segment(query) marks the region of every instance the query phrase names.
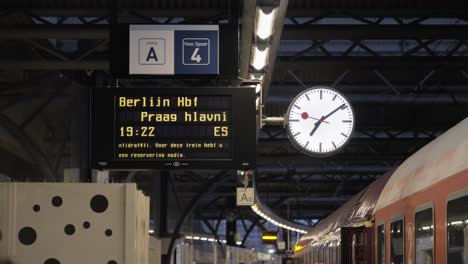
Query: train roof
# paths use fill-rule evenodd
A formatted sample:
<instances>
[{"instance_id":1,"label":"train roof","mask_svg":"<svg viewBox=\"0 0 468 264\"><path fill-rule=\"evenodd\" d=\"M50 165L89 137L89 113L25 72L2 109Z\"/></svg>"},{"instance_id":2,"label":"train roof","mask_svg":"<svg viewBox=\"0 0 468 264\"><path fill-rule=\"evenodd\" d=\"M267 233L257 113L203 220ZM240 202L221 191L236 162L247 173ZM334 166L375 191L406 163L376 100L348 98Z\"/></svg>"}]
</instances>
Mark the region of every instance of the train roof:
<instances>
[{"instance_id":1,"label":"train roof","mask_svg":"<svg viewBox=\"0 0 468 264\"><path fill-rule=\"evenodd\" d=\"M429 187L434 184L442 180L450 177L468 168L468 117L450 129L433 141L422 148L406 160L396 169L388 172L355 196L338 209L309 230L309 232L301 238L297 245L301 247L305 246L313 241L319 241L325 237L332 238L326 240L332 240L334 235L338 235L339 228L347 226L355 226L371 219L375 211L383 208L405 197Z\"/></svg>"},{"instance_id":2,"label":"train roof","mask_svg":"<svg viewBox=\"0 0 468 264\"><path fill-rule=\"evenodd\" d=\"M390 171L380 177L374 182L367 187L352 198L342 206L309 230L307 234L301 237L300 241L298 242L298 246L304 246L313 241L318 241L318 238L322 238L326 236L330 236L337 235L336 232L339 232L339 228L346 226L362 225L372 218L373 210L379 196L385 184L393 172L394 171Z\"/></svg>"},{"instance_id":3,"label":"train roof","mask_svg":"<svg viewBox=\"0 0 468 264\"><path fill-rule=\"evenodd\" d=\"M375 211L390 205L399 200L410 195L425 189L442 180L450 177L468 168L468 117L450 129L414 154L402 163L396 170L385 186L375 208Z\"/></svg>"}]
</instances>

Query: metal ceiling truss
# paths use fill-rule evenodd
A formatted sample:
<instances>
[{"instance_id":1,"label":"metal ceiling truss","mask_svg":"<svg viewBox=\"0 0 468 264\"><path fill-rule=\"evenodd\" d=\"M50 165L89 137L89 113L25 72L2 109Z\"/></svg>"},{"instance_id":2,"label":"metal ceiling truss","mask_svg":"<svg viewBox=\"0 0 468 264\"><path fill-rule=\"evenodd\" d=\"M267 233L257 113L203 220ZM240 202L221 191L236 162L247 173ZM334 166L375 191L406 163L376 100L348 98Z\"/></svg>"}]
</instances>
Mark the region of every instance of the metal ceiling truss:
<instances>
[{"instance_id":1,"label":"metal ceiling truss","mask_svg":"<svg viewBox=\"0 0 468 264\"><path fill-rule=\"evenodd\" d=\"M355 24L372 25L387 24L416 25L425 24L429 20L433 18L451 18L455 20L463 21L467 21L466 12L456 8L445 8L441 6L439 9L426 9L419 7L411 8L407 6L404 8L390 8L386 9L370 8L353 8L339 9L303 8L296 8L291 3L286 15L286 24L301 25L321 24L327 20L336 21L346 21L347 24Z\"/></svg>"},{"instance_id":2,"label":"metal ceiling truss","mask_svg":"<svg viewBox=\"0 0 468 264\"><path fill-rule=\"evenodd\" d=\"M378 139L382 140L395 139L414 139L412 140L423 139L432 140L436 137L443 133L446 129L445 127L441 128L424 128L402 129L396 129L390 126L386 127L376 127L358 128L353 132L352 139ZM276 126L264 126L260 132L259 137L260 143L262 140L275 139L288 139L287 132L285 128ZM366 144L369 142L361 141L362 143Z\"/></svg>"},{"instance_id":3,"label":"metal ceiling truss","mask_svg":"<svg viewBox=\"0 0 468 264\"><path fill-rule=\"evenodd\" d=\"M463 19L467 16L461 12L445 12L421 12L417 10L406 10L399 15L397 9L390 12L383 12L380 16L378 10L368 10L373 16L358 13L324 10L322 14L309 9L310 14L289 8L287 15L286 23L283 29L282 39L275 71L275 82L284 82L287 78L293 72L306 83L315 78L320 80L320 72L334 72L338 69L346 72L367 71L376 75L392 89L395 93L399 93L394 84L385 77L385 72L389 70L398 71L401 76L407 75L407 70L424 69L432 74L441 69L461 70L465 71L468 66L468 22ZM420 81L425 82L432 76L428 76ZM345 74L345 79L349 81L349 76Z\"/></svg>"},{"instance_id":4,"label":"metal ceiling truss","mask_svg":"<svg viewBox=\"0 0 468 264\"><path fill-rule=\"evenodd\" d=\"M38 169L39 175L30 175L30 177L22 180L51 181L59 181L61 175L58 171L69 151L67 145L70 139L68 136L73 118L68 119L63 126L64 131L57 131L50 123L44 113L59 99L72 98L67 94L73 84L69 80L62 75L57 78L57 74L52 75L48 73L29 80L30 82L18 85L13 89L3 89L1 95L2 106L0 107L2 118L2 124L6 127L8 131L24 150L30 154L29 158ZM22 111L31 111L30 115L25 115L22 120L13 119L6 114L16 107L20 107L24 102L31 102L31 100L35 100L32 106ZM42 128L35 126L35 122L40 118L43 125L45 126L45 135L36 131L42 131ZM15 175L10 175L14 180L21 180ZM70 108L75 107L71 103ZM40 84L43 82L48 82L45 84ZM50 91L46 90L51 87Z\"/></svg>"},{"instance_id":5,"label":"metal ceiling truss","mask_svg":"<svg viewBox=\"0 0 468 264\"><path fill-rule=\"evenodd\" d=\"M33 9L11 9L1 13L5 16L13 15L23 15L30 18L31 24L20 24L4 26L0 26L0 40L22 40L29 45L32 50L39 54L42 60L26 57L17 57L13 58L3 57L0 66L3 70L12 68L25 69L58 70L108 70L109 66L107 58L109 39L109 24L115 15L108 8L95 10L79 9ZM228 23L232 12L228 9L186 9L170 9L166 10L162 9L155 10L145 9L128 9L118 8L119 23L128 23L177 24L186 23ZM88 43L82 43L87 39Z\"/></svg>"},{"instance_id":6,"label":"metal ceiling truss","mask_svg":"<svg viewBox=\"0 0 468 264\"><path fill-rule=\"evenodd\" d=\"M365 70L383 89L381 94L371 93L355 93L351 101L368 105L386 103L389 109L395 104L463 104L468 102L468 95L454 93L449 89L442 94L435 92L429 94L428 88L442 79L439 74L443 68L455 69L457 74L466 81L468 62L468 27L465 10L453 10L449 12L442 10L363 10L337 11L283 7L286 17L281 39L275 46L279 46L275 70L268 73L267 84L272 79L273 83L266 109L280 108L270 112L284 114L285 108L297 91L318 83L314 77L306 78L317 68L341 66L342 70L325 84L341 89L350 83L359 86L354 77L356 72ZM292 203L292 217L322 217L367 185L380 175L394 167L421 146L438 136L447 128L447 123L430 125L426 127L393 127L390 121L384 119L382 124L366 124L358 126L350 143L341 154L323 159L314 159L303 155L293 148L287 138L286 130L280 126L264 126L259 135L259 152L256 184L261 192L262 200L267 202L271 208L279 210L287 202ZM78 70L108 70L107 53L111 16L116 16L107 8L96 9L76 8L64 9L56 8L38 9L12 9L1 12L0 16L6 17L13 14L22 14L36 24L0 26L0 40L23 40L39 57L12 58L4 57L0 59L0 68L7 69L11 68L53 70L61 69ZM236 182L232 179L223 179L218 175L212 185L208 183L209 176L218 172L186 172L172 175L170 185L178 206L187 205L176 226L171 243L171 248L187 216L193 211L216 236L226 209L226 198L232 198ZM229 8L216 7L198 8L133 8L119 7L118 14L120 22L169 24L186 23L227 23L230 16ZM401 74L408 75L407 67L423 70L425 74L413 82L403 85L388 69L402 69ZM251 212L242 215L239 210L238 215L247 233L242 242L243 246L254 227L262 225L263 221ZM250 48L252 41L252 30L242 42L249 47L241 50L241 76L248 78ZM285 89L285 94L278 95L274 92L287 81L287 75L304 83L293 89ZM60 154L53 164L40 170L49 179L58 169L60 163ZM59 153L65 153L67 138L60 140ZM243 221L244 216L254 219L250 227ZM40 152L36 155L42 165L47 163ZM38 110L43 109L50 103L47 98ZM209 224L208 219L218 219L215 226ZM269 63L272 69L275 62L274 55ZM141 187L148 188L145 182L138 180ZM439 21L434 17L449 17ZM38 114L33 114L30 119L36 118ZM13 124L3 118L4 123ZM137 178L144 178L142 173ZM33 146L30 151L37 149Z\"/></svg>"}]
</instances>

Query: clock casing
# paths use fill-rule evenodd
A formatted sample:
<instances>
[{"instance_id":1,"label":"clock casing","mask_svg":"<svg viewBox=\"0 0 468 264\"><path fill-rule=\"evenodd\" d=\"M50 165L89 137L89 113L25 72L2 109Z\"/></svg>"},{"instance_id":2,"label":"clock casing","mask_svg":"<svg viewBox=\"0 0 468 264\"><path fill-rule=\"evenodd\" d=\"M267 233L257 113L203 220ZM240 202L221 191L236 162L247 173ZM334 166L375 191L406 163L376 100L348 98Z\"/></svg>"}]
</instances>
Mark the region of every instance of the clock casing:
<instances>
[{"instance_id":1,"label":"clock casing","mask_svg":"<svg viewBox=\"0 0 468 264\"><path fill-rule=\"evenodd\" d=\"M349 140L354 129L354 125L355 121L352 107L348 100L340 93L332 88L319 86L321 87L313 87L304 91L297 95L291 103L287 111L286 122L289 137L294 146L307 155L316 156L328 156L336 153L342 149Z\"/></svg>"}]
</instances>

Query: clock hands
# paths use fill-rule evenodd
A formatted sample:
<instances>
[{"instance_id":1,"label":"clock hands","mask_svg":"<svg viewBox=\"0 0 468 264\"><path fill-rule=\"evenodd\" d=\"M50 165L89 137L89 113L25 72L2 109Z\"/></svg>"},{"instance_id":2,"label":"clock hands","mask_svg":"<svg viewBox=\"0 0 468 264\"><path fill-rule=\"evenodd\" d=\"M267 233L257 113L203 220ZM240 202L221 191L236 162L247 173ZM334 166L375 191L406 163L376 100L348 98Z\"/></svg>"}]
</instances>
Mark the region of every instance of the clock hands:
<instances>
[{"instance_id":1,"label":"clock hands","mask_svg":"<svg viewBox=\"0 0 468 264\"><path fill-rule=\"evenodd\" d=\"M321 123L324 122L329 123L325 121L324 120L329 117L335 113L339 110L343 108L346 104L342 103L344 104L341 105L337 108L325 116L322 116L314 125L314 127L310 134L310 136L314 136L313 135L317 130Z\"/></svg>"},{"instance_id":2,"label":"clock hands","mask_svg":"<svg viewBox=\"0 0 468 264\"><path fill-rule=\"evenodd\" d=\"M343 108L343 107L347 105L344 103L337 108L325 116L321 118L323 119L320 121L322 121L329 117L335 113L339 110Z\"/></svg>"},{"instance_id":3,"label":"clock hands","mask_svg":"<svg viewBox=\"0 0 468 264\"><path fill-rule=\"evenodd\" d=\"M303 112L302 114L296 112L292 112L295 114L300 115L302 119L311 119L319 121L320 119L310 116L309 115L307 112ZM322 121L325 123L329 124L329 122L327 121Z\"/></svg>"},{"instance_id":4,"label":"clock hands","mask_svg":"<svg viewBox=\"0 0 468 264\"><path fill-rule=\"evenodd\" d=\"M323 118L323 115L322 118L314 124L314 127L310 134L311 137L316 131L320 125Z\"/></svg>"},{"instance_id":5,"label":"clock hands","mask_svg":"<svg viewBox=\"0 0 468 264\"><path fill-rule=\"evenodd\" d=\"M324 123L329 124L329 123L330 122L326 121L312 117L308 117L311 119L313 119Z\"/></svg>"}]
</instances>

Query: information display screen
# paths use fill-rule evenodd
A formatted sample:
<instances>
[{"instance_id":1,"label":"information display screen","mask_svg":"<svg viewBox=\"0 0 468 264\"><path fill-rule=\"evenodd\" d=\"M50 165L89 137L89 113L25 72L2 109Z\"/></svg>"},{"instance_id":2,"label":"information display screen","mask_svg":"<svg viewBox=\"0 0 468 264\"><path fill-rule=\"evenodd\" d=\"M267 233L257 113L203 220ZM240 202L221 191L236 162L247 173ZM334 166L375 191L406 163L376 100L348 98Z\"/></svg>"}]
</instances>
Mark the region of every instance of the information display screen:
<instances>
[{"instance_id":1,"label":"information display screen","mask_svg":"<svg viewBox=\"0 0 468 264\"><path fill-rule=\"evenodd\" d=\"M255 93L251 88L194 88L192 89L104 89L95 89L92 94L91 153L92 164L95 168L118 169L218 168L248 169L255 165L256 128Z\"/></svg>"}]
</instances>

